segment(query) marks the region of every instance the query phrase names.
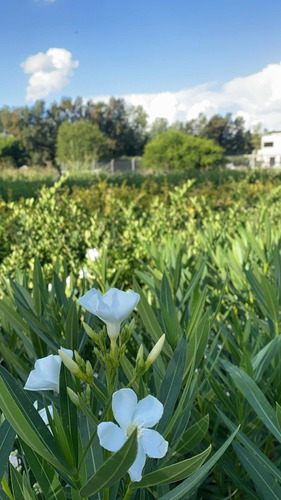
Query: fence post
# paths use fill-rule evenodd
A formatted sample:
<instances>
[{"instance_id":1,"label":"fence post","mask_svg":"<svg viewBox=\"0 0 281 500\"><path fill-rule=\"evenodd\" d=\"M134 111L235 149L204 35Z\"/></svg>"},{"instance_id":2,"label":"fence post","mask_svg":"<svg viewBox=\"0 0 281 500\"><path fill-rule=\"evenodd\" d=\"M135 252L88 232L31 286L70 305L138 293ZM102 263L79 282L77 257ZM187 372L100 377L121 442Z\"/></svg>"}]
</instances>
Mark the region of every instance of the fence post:
<instances>
[{"instance_id":1,"label":"fence post","mask_svg":"<svg viewBox=\"0 0 281 500\"><path fill-rule=\"evenodd\" d=\"M111 159L110 164L110 171L113 175L114 171L114 159Z\"/></svg>"},{"instance_id":2,"label":"fence post","mask_svg":"<svg viewBox=\"0 0 281 500\"><path fill-rule=\"evenodd\" d=\"M131 161L131 170L134 172L136 169L136 162L135 158L132 158Z\"/></svg>"}]
</instances>

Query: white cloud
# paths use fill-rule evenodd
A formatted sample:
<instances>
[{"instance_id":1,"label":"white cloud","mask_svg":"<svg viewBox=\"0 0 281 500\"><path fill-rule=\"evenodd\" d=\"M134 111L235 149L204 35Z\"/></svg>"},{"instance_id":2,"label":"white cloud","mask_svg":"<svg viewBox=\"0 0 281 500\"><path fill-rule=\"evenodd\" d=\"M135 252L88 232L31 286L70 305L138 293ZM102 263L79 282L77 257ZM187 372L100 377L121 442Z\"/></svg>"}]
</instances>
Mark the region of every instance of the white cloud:
<instances>
[{"instance_id":1,"label":"white cloud","mask_svg":"<svg viewBox=\"0 0 281 500\"><path fill-rule=\"evenodd\" d=\"M211 82L175 92L165 92L150 94L136 94L120 95L127 103L135 105L142 105L148 114L150 124L157 117L164 117L171 123L178 120L185 121L196 118L201 111L209 117L216 113L223 114L227 112L232 112L234 116L243 116L247 126L251 127L259 123L269 129L281 130L281 61L280 63L270 64L258 72L244 77L237 77L214 90L215 82ZM93 101L109 99L109 96L94 96Z\"/></svg>"},{"instance_id":2,"label":"white cloud","mask_svg":"<svg viewBox=\"0 0 281 500\"><path fill-rule=\"evenodd\" d=\"M29 84L26 90L26 101L34 101L43 98L56 91L60 91L63 87L69 83L69 79L73 74L73 70L79 66L79 62L72 59L72 54L64 48L50 48L46 53L40 52L34 55L29 56L26 60L21 63L24 72L31 75L29 79Z\"/></svg>"}]
</instances>

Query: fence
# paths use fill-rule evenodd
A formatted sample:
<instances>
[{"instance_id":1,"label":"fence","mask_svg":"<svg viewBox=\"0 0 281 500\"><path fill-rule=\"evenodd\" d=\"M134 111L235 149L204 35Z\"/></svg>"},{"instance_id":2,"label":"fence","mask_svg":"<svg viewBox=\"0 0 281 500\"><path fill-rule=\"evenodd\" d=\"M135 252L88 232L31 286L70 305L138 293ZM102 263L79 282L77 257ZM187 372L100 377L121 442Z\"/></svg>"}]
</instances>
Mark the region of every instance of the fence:
<instances>
[{"instance_id":1,"label":"fence","mask_svg":"<svg viewBox=\"0 0 281 500\"><path fill-rule=\"evenodd\" d=\"M134 172L141 169L141 158L130 158L126 159L112 159L107 162L101 162L91 161L86 163L84 162L75 162L71 164L62 164L61 169L62 173L72 170L87 172L106 172L112 174L119 172Z\"/></svg>"}]
</instances>

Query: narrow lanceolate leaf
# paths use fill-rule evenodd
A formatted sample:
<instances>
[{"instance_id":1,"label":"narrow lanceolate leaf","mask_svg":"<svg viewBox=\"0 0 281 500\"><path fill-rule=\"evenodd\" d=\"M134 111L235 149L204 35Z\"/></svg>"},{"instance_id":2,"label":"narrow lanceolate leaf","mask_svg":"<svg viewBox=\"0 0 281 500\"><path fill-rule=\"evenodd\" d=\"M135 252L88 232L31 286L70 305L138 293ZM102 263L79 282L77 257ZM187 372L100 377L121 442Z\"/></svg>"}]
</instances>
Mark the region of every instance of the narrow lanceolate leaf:
<instances>
[{"instance_id":1,"label":"narrow lanceolate leaf","mask_svg":"<svg viewBox=\"0 0 281 500\"><path fill-rule=\"evenodd\" d=\"M81 497L87 497L113 485L117 481L124 476L136 458L138 446L137 441L137 430L135 430L119 451L113 454L110 459L105 462L80 490Z\"/></svg>"},{"instance_id":2,"label":"narrow lanceolate leaf","mask_svg":"<svg viewBox=\"0 0 281 500\"><path fill-rule=\"evenodd\" d=\"M281 407L276 401L276 416L278 424L280 430L281 432Z\"/></svg>"},{"instance_id":3,"label":"narrow lanceolate leaf","mask_svg":"<svg viewBox=\"0 0 281 500\"><path fill-rule=\"evenodd\" d=\"M248 402L256 412L259 417L264 424L266 426L279 442L281 442L281 435L274 410L269 403L263 393L254 381L244 372L236 366L226 361L221 362L230 375L238 389L243 393Z\"/></svg>"},{"instance_id":4,"label":"narrow lanceolate leaf","mask_svg":"<svg viewBox=\"0 0 281 500\"><path fill-rule=\"evenodd\" d=\"M164 378L159 391L156 397L164 404L164 413L157 427L158 432L162 433L165 429L174 408L181 389L181 384L185 366L187 343L185 338L183 337L179 343L169 364Z\"/></svg>"},{"instance_id":5,"label":"narrow lanceolate leaf","mask_svg":"<svg viewBox=\"0 0 281 500\"><path fill-rule=\"evenodd\" d=\"M78 348L78 334L79 328L77 308L76 302L73 301L70 306L67 315L65 323L66 338L65 339L65 347L73 350Z\"/></svg>"},{"instance_id":6,"label":"narrow lanceolate leaf","mask_svg":"<svg viewBox=\"0 0 281 500\"><path fill-rule=\"evenodd\" d=\"M0 481L1 481L8 463L9 454L12 450L15 438L16 433L7 420L5 420L2 424L0 428Z\"/></svg>"},{"instance_id":7,"label":"narrow lanceolate leaf","mask_svg":"<svg viewBox=\"0 0 281 500\"><path fill-rule=\"evenodd\" d=\"M38 498L28 480L26 475L24 473L23 478L23 491L24 499L27 500L37 500L37 498Z\"/></svg>"},{"instance_id":8,"label":"narrow lanceolate leaf","mask_svg":"<svg viewBox=\"0 0 281 500\"><path fill-rule=\"evenodd\" d=\"M151 306L149 304L146 297L143 292L141 288L134 279L134 290L140 295L141 299L138 305L138 310L142 321L146 329L151 336L155 343L156 343L163 334L163 332L159 324ZM169 345L166 342L163 347L163 352L171 358L172 351Z\"/></svg>"},{"instance_id":9,"label":"narrow lanceolate leaf","mask_svg":"<svg viewBox=\"0 0 281 500\"><path fill-rule=\"evenodd\" d=\"M202 316L203 310L205 305L206 295L206 287L203 291L198 294L194 294L190 312L189 317L188 323L186 331L187 338L189 338L191 334L196 328Z\"/></svg>"},{"instance_id":10,"label":"narrow lanceolate leaf","mask_svg":"<svg viewBox=\"0 0 281 500\"><path fill-rule=\"evenodd\" d=\"M66 368L62 363L60 374L60 392L59 390L60 403L62 422L64 427L70 435L73 446L76 462L76 466L78 459L78 432L77 413L77 409L71 401L67 393L67 386L74 390L75 390L72 374Z\"/></svg>"},{"instance_id":11,"label":"narrow lanceolate leaf","mask_svg":"<svg viewBox=\"0 0 281 500\"><path fill-rule=\"evenodd\" d=\"M160 295L160 307L162 316L166 329L168 338L169 338L171 345L175 347L177 344L177 339L179 339L181 335L181 328L178 320L177 311L172 295L172 293L168 279L165 272L164 272L161 284Z\"/></svg>"},{"instance_id":12,"label":"narrow lanceolate leaf","mask_svg":"<svg viewBox=\"0 0 281 500\"><path fill-rule=\"evenodd\" d=\"M209 415L207 415L193 425L183 434L181 439L176 449L176 452L183 454L187 453L196 447L202 440L206 434L209 426Z\"/></svg>"},{"instance_id":13,"label":"narrow lanceolate leaf","mask_svg":"<svg viewBox=\"0 0 281 500\"><path fill-rule=\"evenodd\" d=\"M149 487L162 484L168 484L176 482L184 479L189 476L199 468L204 462L210 453L211 451L211 445L205 450L199 454L194 457L184 460L181 462L163 468L151 473L144 476L140 482L133 484L133 488Z\"/></svg>"},{"instance_id":14,"label":"narrow lanceolate leaf","mask_svg":"<svg viewBox=\"0 0 281 500\"><path fill-rule=\"evenodd\" d=\"M22 441L22 447L29 465L31 468L33 473L43 492L45 500L65 500L66 498L57 474L53 467Z\"/></svg>"},{"instance_id":15,"label":"narrow lanceolate leaf","mask_svg":"<svg viewBox=\"0 0 281 500\"><path fill-rule=\"evenodd\" d=\"M281 336L277 336L267 343L264 348L259 351L253 358L252 363L255 374L254 378L256 382L259 382L262 378L264 372L270 365L272 361L276 355L279 351L281 344Z\"/></svg>"},{"instance_id":16,"label":"narrow lanceolate leaf","mask_svg":"<svg viewBox=\"0 0 281 500\"><path fill-rule=\"evenodd\" d=\"M19 500L25 500L23 490L23 477L11 464L10 466L10 472L12 488L12 491L14 499Z\"/></svg>"},{"instance_id":17,"label":"narrow lanceolate leaf","mask_svg":"<svg viewBox=\"0 0 281 500\"><path fill-rule=\"evenodd\" d=\"M200 468L195 472L188 478L186 479L179 485L166 494L161 496L159 500L178 500L185 497L186 493L187 493L195 489L199 483L203 480L216 463L221 457L231 443L240 428L237 428L234 433L230 436L216 453Z\"/></svg>"},{"instance_id":18,"label":"narrow lanceolate leaf","mask_svg":"<svg viewBox=\"0 0 281 500\"><path fill-rule=\"evenodd\" d=\"M240 442L250 453L253 456L262 464L264 465L269 473L281 483L281 471L274 464L272 460L271 460L265 455L259 449L243 432L239 430L237 434L237 438ZM231 432L236 428L234 423L232 423L219 409L219 414Z\"/></svg>"},{"instance_id":19,"label":"narrow lanceolate leaf","mask_svg":"<svg viewBox=\"0 0 281 500\"><path fill-rule=\"evenodd\" d=\"M35 451L47 460L60 469L69 472L69 468L57 447L53 437L37 411L35 409L32 403L18 382L0 365L0 408L11 425L19 436Z\"/></svg>"},{"instance_id":20,"label":"narrow lanceolate leaf","mask_svg":"<svg viewBox=\"0 0 281 500\"><path fill-rule=\"evenodd\" d=\"M268 471L256 458L238 443L234 442L232 445L238 457L250 476L256 487L262 496L264 500L281 500L281 488Z\"/></svg>"}]
</instances>

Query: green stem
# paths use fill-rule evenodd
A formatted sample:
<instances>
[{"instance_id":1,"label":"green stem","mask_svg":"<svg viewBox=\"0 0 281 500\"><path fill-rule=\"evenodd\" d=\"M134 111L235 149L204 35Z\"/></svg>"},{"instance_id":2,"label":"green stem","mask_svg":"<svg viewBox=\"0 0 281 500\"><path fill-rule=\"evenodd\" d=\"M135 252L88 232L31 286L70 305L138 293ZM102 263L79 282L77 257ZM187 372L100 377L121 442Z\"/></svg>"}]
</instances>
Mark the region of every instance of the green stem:
<instances>
[{"instance_id":1,"label":"green stem","mask_svg":"<svg viewBox=\"0 0 281 500\"><path fill-rule=\"evenodd\" d=\"M116 342L116 337L110 339L111 341L110 350L112 358L113 357L115 356L117 343Z\"/></svg>"},{"instance_id":2,"label":"green stem","mask_svg":"<svg viewBox=\"0 0 281 500\"><path fill-rule=\"evenodd\" d=\"M131 489L131 481L128 486L127 490L123 498L123 500L129 500L131 497L132 490Z\"/></svg>"},{"instance_id":3,"label":"green stem","mask_svg":"<svg viewBox=\"0 0 281 500\"><path fill-rule=\"evenodd\" d=\"M132 386L138 377L138 375L134 375L132 379L130 381L126 387L129 388Z\"/></svg>"},{"instance_id":4,"label":"green stem","mask_svg":"<svg viewBox=\"0 0 281 500\"><path fill-rule=\"evenodd\" d=\"M103 500L110 500L109 497L109 488L105 488L103 491Z\"/></svg>"}]
</instances>

